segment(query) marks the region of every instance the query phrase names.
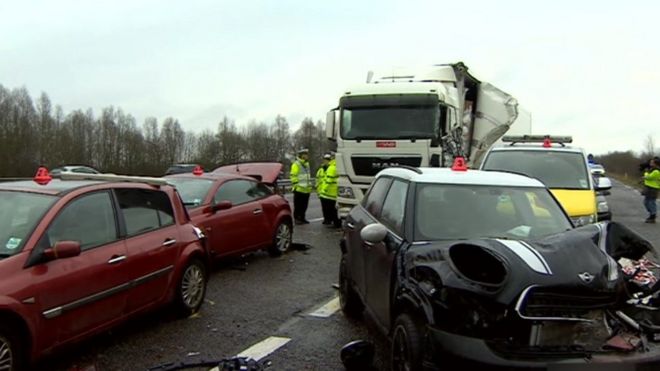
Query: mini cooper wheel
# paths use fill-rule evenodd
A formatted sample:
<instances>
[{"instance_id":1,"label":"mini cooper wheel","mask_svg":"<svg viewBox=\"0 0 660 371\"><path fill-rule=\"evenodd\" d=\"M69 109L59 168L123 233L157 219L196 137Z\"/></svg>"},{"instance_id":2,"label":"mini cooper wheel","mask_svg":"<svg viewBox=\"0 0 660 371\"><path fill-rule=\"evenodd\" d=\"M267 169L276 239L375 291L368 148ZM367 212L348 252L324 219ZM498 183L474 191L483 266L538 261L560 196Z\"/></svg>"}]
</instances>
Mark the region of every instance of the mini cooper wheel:
<instances>
[{"instance_id":1,"label":"mini cooper wheel","mask_svg":"<svg viewBox=\"0 0 660 371\"><path fill-rule=\"evenodd\" d=\"M404 313L397 317L393 332L391 348L391 363L393 371L413 371L422 369L423 345L424 338L423 333L423 328L421 324L408 314Z\"/></svg>"},{"instance_id":2,"label":"mini cooper wheel","mask_svg":"<svg viewBox=\"0 0 660 371\"><path fill-rule=\"evenodd\" d=\"M199 259L193 258L188 263L184 269L177 286L177 291L176 304L180 313L185 316L191 315L199 310L204 300L207 282L207 270L205 266Z\"/></svg>"},{"instance_id":3,"label":"mini cooper wheel","mask_svg":"<svg viewBox=\"0 0 660 371\"><path fill-rule=\"evenodd\" d=\"M343 312L347 317L355 319L359 318L364 310L364 306L359 296L352 287L345 256L342 256L339 273L339 294L340 306Z\"/></svg>"},{"instance_id":4,"label":"mini cooper wheel","mask_svg":"<svg viewBox=\"0 0 660 371\"><path fill-rule=\"evenodd\" d=\"M281 255L290 249L292 242L292 228L290 222L283 221L278 224L274 234L272 243L269 249L270 255L276 257Z\"/></svg>"}]
</instances>

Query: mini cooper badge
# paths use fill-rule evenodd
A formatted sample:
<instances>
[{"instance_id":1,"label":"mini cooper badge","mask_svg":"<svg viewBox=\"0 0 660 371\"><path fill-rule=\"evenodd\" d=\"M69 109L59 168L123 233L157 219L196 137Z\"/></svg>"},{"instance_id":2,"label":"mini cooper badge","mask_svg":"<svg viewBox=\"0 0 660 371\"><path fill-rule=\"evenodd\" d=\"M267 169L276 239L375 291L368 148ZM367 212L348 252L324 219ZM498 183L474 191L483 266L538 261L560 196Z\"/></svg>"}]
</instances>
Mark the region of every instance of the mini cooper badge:
<instances>
[{"instance_id":1,"label":"mini cooper badge","mask_svg":"<svg viewBox=\"0 0 660 371\"><path fill-rule=\"evenodd\" d=\"M578 276L584 283L590 283L593 281L594 277L593 275L587 272L584 272L580 274L579 273Z\"/></svg>"}]
</instances>

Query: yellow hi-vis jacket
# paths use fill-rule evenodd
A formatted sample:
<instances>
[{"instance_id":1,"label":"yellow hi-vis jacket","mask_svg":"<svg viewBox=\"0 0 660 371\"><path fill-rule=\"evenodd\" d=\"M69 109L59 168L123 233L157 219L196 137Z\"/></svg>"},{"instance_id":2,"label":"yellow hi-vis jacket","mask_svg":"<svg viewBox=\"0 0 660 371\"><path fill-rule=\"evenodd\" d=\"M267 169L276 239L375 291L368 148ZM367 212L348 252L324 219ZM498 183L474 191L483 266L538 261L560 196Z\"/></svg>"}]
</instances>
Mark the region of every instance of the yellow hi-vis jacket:
<instances>
[{"instance_id":1,"label":"yellow hi-vis jacket","mask_svg":"<svg viewBox=\"0 0 660 371\"><path fill-rule=\"evenodd\" d=\"M311 193L312 189L311 179L310 172L309 163L299 157L291 166L290 177L292 184L292 190L296 192L305 193Z\"/></svg>"},{"instance_id":2,"label":"yellow hi-vis jacket","mask_svg":"<svg viewBox=\"0 0 660 371\"><path fill-rule=\"evenodd\" d=\"M338 192L338 178L336 164L336 160L332 159L329 163L327 169L325 170L324 183L319 193L319 197L336 200Z\"/></svg>"},{"instance_id":3,"label":"yellow hi-vis jacket","mask_svg":"<svg viewBox=\"0 0 660 371\"><path fill-rule=\"evenodd\" d=\"M316 192L320 195L322 191L323 185L324 184L325 170L326 170L323 165L317 170L317 171L315 179L316 181Z\"/></svg>"},{"instance_id":4,"label":"yellow hi-vis jacket","mask_svg":"<svg viewBox=\"0 0 660 371\"><path fill-rule=\"evenodd\" d=\"M656 168L656 169L651 170L644 173L644 185L648 187L656 189L660 189L660 170Z\"/></svg>"}]
</instances>

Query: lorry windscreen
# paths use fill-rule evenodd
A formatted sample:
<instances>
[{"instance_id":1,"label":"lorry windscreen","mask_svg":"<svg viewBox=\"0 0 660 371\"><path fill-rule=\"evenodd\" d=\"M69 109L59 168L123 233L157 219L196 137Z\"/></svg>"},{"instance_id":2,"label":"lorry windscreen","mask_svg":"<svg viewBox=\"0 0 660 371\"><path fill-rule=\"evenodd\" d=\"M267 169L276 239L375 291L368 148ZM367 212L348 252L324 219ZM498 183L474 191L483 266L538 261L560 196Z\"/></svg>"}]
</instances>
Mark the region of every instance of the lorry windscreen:
<instances>
[{"instance_id":1,"label":"lorry windscreen","mask_svg":"<svg viewBox=\"0 0 660 371\"><path fill-rule=\"evenodd\" d=\"M386 106L342 108L341 135L343 139L353 140L366 139L430 139L437 138L440 128L440 116L444 117L440 112L441 107L437 106L408 105L404 106Z\"/></svg>"},{"instance_id":2,"label":"lorry windscreen","mask_svg":"<svg viewBox=\"0 0 660 371\"><path fill-rule=\"evenodd\" d=\"M421 93L408 94L384 94L345 96L340 99L341 115L341 137L348 140L375 139L434 139L439 137L440 121L446 118L446 108L439 105L437 94Z\"/></svg>"}]
</instances>

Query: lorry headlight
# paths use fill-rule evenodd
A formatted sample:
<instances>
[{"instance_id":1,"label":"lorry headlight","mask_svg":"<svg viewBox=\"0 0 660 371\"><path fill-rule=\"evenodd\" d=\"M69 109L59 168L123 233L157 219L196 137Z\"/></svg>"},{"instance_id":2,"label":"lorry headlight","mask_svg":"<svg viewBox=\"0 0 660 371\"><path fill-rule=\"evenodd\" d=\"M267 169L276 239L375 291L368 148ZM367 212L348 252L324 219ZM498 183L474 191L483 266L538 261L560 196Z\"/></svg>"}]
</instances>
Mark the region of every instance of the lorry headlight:
<instances>
[{"instance_id":1,"label":"lorry headlight","mask_svg":"<svg viewBox=\"0 0 660 371\"><path fill-rule=\"evenodd\" d=\"M598 213L604 213L609 212L609 207L607 201L599 201L597 205L597 209Z\"/></svg>"},{"instance_id":2,"label":"lorry headlight","mask_svg":"<svg viewBox=\"0 0 660 371\"><path fill-rule=\"evenodd\" d=\"M596 220L595 219L594 215L586 215L582 216L572 217L571 219L573 223L576 227L583 226L594 222Z\"/></svg>"},{"instance_id":3,"label":"lorry headlight","mask_svg":"<svg viewBox=\"0 0 660 371\"><path fill-rule=\"evenodd\" d=\"M354 199L356 197L355 196L351 187L339 186L338 189L338 197L346 198L350 199Z\"/></svg>"}]
</instances>

